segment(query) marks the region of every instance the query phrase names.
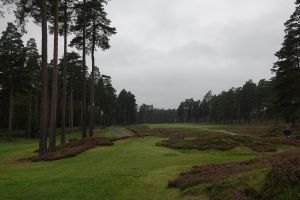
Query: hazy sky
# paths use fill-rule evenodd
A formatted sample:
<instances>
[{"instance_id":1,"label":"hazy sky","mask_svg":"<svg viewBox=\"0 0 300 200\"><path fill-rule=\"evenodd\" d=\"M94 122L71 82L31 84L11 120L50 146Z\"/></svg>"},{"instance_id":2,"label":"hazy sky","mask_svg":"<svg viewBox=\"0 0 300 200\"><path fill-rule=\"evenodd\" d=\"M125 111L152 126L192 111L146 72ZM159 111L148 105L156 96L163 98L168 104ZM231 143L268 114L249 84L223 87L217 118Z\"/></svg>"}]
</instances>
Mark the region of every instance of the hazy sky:
<instances>
[{"instance_id":1,"label":"hazy sky","mask_svg":"<svg viewBox=\"0 0 300 200\"><path fill-rule=\"evenodd\" d=\"M111 44L112 48L105 52L96 52L96 63L102 73L112 76L113 84L119 92L123 88L132 91L136 96L138 104L146 103L165 108L176 108L181 101L187 98L201 99L207 91L211 90L215 93L235 87L241 86L246 81L250 79L257 81L263 78L267 79L271 77L270 69L276 60L274 54L280 47L284 34L284 23L294 11L294 0L112 0L107 7L108 15L118 32L112 39ZM40 42L40 27L28 24L28 34L24 39L35 37ZM7 21L14 20L9 16L0 20L0 31L4 30ZM52 38L49 38L49 60L52 56ZM61 44L60 53L62 53L62 41Z\"/></svg>"}]
</instances>

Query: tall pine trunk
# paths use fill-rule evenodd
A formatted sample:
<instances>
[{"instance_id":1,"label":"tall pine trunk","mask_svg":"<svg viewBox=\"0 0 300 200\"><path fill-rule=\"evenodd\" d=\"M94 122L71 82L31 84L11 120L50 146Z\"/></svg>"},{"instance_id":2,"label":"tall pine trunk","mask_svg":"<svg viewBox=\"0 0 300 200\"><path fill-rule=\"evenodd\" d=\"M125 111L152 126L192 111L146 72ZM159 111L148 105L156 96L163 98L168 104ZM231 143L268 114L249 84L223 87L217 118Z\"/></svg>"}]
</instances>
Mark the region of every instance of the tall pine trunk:
<instances>
[{"instance_id":1,"label":"tall pine trunk","mask_svg":"<svg viewBox=\"0 0 300 200\"><path fill-rule=\"evenodd\" d=\"M50 125L50 129L49 148L49 152L54 152L56 147L56 129L57 105L57 82L58 74L57 70L58 60L58 1L60 0L54 0L54 13L53 11L54 17L54 43L53 62L53 66L52 83L52 87L51 106Z\"/></svg>"},{"instance_id":2,"label":"tall pine trunk","mask_svg":"<svg viewBox=\"0 0 300 200\"><path fill-rule=\"evenodd\" d=\"M83 38L82 61L83 59L83 75L82 73L83 79L83 87L82 108L82 137L83 139L87 138L87 133L86 129L87 121L87 114L86 95L86 0L83 0Z\"/></svg>"},{"instance_id":3,"label":"tall pine trunk","mask_svg":"<svg viewBox=\"0 0 300 200\"><path fill-rule=\"evenodd\" d=\"M41 77L41 83L42 81L41 90L41 99L40 120L40 129L39 150L39 155L41 156L47 154L47 131L48 127L47 124L48 116L47 118L48 112L47 113L48 107L48 101L47 103L48 97L48 77L47 56L47 39L48 35L47 24L47 9L46 0L41 0L41 4L42 24L42 56Z\"/></svg>"},{"instance_id":4,"label":"tall pine trunk","mask_svg":"<svg viewBox=\"0 0 300 200\"><path fill-rule=\"evenodd\" d=\"M14 102L14 85L12 80L10 80L10 98L9 113L9 127L8 134L8 138L10 141L13 133L13 118Z\"/></svg>"},{"instance_id":5,"label":"tall pine trunk","mask_svg":"<svg viewBox=\"0 0 300 200\"><path fill-rule=\"evenodd\" d=\"M27 135L29 139L31 136L31 123L32 119L31 121L32 117L32 96L30 93L28 103L28 118L27 131Z\"/></svg>"},{"instance_id":6,"label":"tall pine trunk","mask_svg":"<svg viewBox=\"0 0 300 200\"><path fill-rule=\"evenodd\" d=\"M74 109L73 102L73 84L71 80L71 93L70 100L71 98L70 103L70 119L71 117L70 122L71 133L73 133L74 121L74 111L73 107Z\"/></svg>"},{"instance_id":7,"label":"tall pine trunk","mask_svg":"<svg viewBox=\"0 0 300 200\"><path fill-rule=\"evenodd\" d=\"M95 32L95 25L93 21L93 23L92 46L91 54L92 62L91 80L90 83L90 107L89 130L89 137L93 137L94 121L94 100L95 96L94 92L95 76L94 78L95 68L95 59L94 55L95 51L95 43L96 39Z\"/></svg>"},{"instance_id":8,"label":"tall pine trunk","mask_svg":"<svg viewBox=\"0 0 300 200\"><path fill-rule=\"evenodd\" d=\"M62 121L61 138L61 144L64 144L65 142L65 134L66 116L66 91L67 73L67 36L68 32L67 15L67 0L64 0L64 4L65 8L64 13L64 55L63 66L64 64L63 73L63 90L62 109Z\"/></svg>"}]
</instances>

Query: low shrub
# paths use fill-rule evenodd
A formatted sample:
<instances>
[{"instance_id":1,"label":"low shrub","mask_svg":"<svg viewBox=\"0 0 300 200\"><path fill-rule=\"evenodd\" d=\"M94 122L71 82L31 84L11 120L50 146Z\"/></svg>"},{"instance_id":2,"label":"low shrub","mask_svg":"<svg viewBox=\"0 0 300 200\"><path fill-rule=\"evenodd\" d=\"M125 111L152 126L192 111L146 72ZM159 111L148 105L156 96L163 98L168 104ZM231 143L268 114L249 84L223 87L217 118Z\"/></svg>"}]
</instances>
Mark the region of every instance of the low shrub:
<instances>
[{"instance_id":1,"label":"low shrub","mask_svg":"<svg viewBox=\"0 0 300 200\"><path fill-rule=\"evenodd\" d=\"M73 157L83 152L93 148L97 146L110 146L114 144L111 140L104 138L89 138L89 139L73 141L57 147L55 152L42 156L37 156L30 159L34 162L43 161L49 161L58 160L66 158Z\"/></svg>"},{"instance_id":2,"label":"low shrub","mask_svg":"<svg viewBox=\"0 0 300 200\"><path fill-rule=\"evenodd\" d=\"M247 161L232 162L223 164L215 164L200 166L194 166L188 171L180 174L180 176L175 179L168 182L168 187L177 187L181 189L185 189L197 185L207 183L214 183L225 179L231 176L236 175L247 172L260 167L264 167L270 165L271 159L267 158L261 159L254 159Z\"/></svg>"},{"instance_id":3,"label":"low shrub","mask_svg":"<svg viewBox=\"0 0 300 200\"><path fill-rule=\"evenodd\" d=\"M245 136L233 135L222 133L216 133L213 132L209 133L205 133L200 136L196 138L180 139L173 139L171 138L157 143L158 146L163 146L176 149L194 149L203 150L212 149L224 151L233 149L239 146L245 146L255 151L260 152L267 152L276 151L275 146L268 141L261 138L255 137Z\"/></svg>"},{"instance_id":4,"label":"low shrub","mask_svg":"<svg viewBox=\"0 0 300 200\"><path fill-rule=\"evenodd\" d=\"M300 152L292 153L284 157L280 157L276 158L274 162L272 163L272 167L271 171L267 177L266 183L264 189L264 195L263 195L265 200L278 199L273 197L288 196L293 196L298 197L294 199L300 199ZM293 191L298 191L298 194L297 194Z\"/></svg>"},{"instance_id":5,"label":"low shrub","mask_svg":"<svg viewBox=\"0 0 300 200\"><path fill-rule=\"evenodd\" d=\"M201 188L200 192L207 194L210 200L294 200L300 200L300 150L295 150L293 151L283 152L264 158L254 159L247 161L233 162L222 164L217 164L201 166L193 166L189 171L182 173L175 179L168 182L168 187L176 187L184 190L184 195L200 195L198 188Z\"/></svg>"}]
</instances>

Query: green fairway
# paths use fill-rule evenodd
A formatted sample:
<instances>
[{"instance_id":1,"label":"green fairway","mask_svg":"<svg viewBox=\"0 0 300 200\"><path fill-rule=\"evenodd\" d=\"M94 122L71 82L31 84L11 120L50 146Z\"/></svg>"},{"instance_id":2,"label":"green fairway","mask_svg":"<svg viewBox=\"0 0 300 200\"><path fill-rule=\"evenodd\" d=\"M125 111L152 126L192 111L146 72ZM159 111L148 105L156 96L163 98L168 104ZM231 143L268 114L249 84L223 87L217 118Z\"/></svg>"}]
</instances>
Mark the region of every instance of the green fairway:
<instances>
[{"instance_id":1,"label":"green fairway","mask_svg":"<svg viewBox=\"0 0 300 200\"><path fill-rule=\"evenodd\" d=\"M11 199L47 199L51 200L60 199L96 199L111 200L115 199L120 200L161 200L192 199L187 196L182 196L180 190L167 188L167 182L175 177L181 172L189 168L193 165L197 165L211 163L218 163L233 160L243 160L265 155L265 154L254 152L247 149L236 149L228 151L184 151L174 150L167 148L155 146L155 143L163 139L152 137L147 137L143 139L133 138L117 142L114 146L108 147L101 147L90 150L72 158L51 162L29 163L18 163L14 162L15 159L26 156L30 156L37 147L37 140L19 139L12 142L0 141L0 199L10 200Z\"/></svg>"},{"instance_id":2,"label":"green fairway","mask_svg":"<svg viewBox=\"0 0 300 200\"><path fill-rule=\"evenodd\" d=\"M233 126L227 125L219 125L211 124L213 125L201 124L183 123L174 123L172 124L144 124L150 128L196 128L207 129L220 130L225 130Z\"/></svg>"}]
</instances>

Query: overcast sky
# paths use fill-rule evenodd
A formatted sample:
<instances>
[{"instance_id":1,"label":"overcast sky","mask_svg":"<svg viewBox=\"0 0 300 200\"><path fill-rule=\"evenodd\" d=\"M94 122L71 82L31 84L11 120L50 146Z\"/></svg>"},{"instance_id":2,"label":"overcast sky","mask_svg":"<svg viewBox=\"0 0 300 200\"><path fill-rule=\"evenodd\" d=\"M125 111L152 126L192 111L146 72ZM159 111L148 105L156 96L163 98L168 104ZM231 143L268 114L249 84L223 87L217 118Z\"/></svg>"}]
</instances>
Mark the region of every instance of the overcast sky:
<instances>
[{"instance_id":1,"label":"overcast sky","mask_svg":"<svg viewBox=\"0 0 300 200\"><path fill-rule=\"evenodd\" d=\"M215 94L228 89L241 86L248 80L252 78L256 82L261 79L268 79L272 76L270 69L276 60L274 54L280 47L284 34L284 23L294 11L294 0L112 0L107 7L108 15L118 32L111 40L111 49L105 52L96 52L96 63L101 72L112 77L113 84L118 91L124 88L135 94L139 105L143 103L152 104L156 107L169 108L176 108L180 102L187 98L202 99L206 92L210 90ZM40 42L40 27L28 24L28 35L24 39L34 37ZM12 17L8 16L0 21L0 32L5 29L7 21L12 21ZM49 38L49 60L52 56L52 38ZM61 44L60 53L62 53L62 41Z\"/></svg>"}]
</instances>

